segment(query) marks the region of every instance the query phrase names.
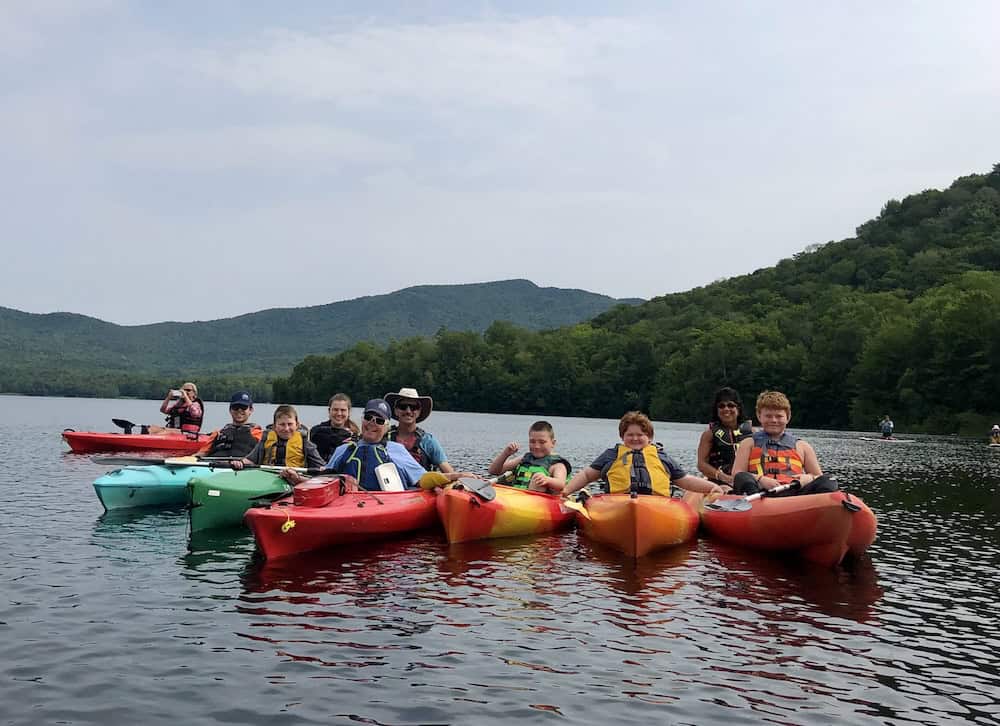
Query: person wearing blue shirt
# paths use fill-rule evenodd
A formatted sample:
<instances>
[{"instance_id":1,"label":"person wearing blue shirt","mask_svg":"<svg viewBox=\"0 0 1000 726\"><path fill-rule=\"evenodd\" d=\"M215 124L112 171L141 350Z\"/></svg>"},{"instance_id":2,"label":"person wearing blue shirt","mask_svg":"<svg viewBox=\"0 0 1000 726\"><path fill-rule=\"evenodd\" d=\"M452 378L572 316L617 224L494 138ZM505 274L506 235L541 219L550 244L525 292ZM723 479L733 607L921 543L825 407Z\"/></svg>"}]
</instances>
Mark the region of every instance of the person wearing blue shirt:
<instances>
[{"instance_id":1,"label":"person wearing blue shirt","mask_svg":"<svg viewBox=\"0 0 1000 726\"><path fill-rule=\"evenodd\" d=\"M391 410L384 399L371 399L365 406L361 427L360 441L343 443L335 449L323 470L354 477L361 489L373 491L382 489L374 468L389 462L395 464L405 488L410 489L418 488L421 478L427 473L401 443L386 440ZM437 478L444 477L451 482L472 474L466 472L451 472L447 474L437 473ZM281 472L294 485L306 479L292 470Z\"/></svg>"}]
</instances>

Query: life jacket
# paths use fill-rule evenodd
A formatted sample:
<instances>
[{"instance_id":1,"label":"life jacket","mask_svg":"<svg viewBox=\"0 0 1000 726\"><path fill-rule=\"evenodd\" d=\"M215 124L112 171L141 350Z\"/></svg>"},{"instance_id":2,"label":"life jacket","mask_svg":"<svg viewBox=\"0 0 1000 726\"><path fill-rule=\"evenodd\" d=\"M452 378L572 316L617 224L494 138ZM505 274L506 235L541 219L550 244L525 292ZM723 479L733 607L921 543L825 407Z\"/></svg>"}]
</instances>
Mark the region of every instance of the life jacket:
<instances>
[{"instance_id":1,"label":"life jacket","mask_svg":"<svg viewBox=\"0 0 1000 726\"><path fill-rule=\"evenodd\" d=\"M335 463L336 472L353 477L361 488L370 491L380 490L381 487L374 470L380 465L392 461L384 444L360 444L356 441L350 443L339 462Z\"/></svg>"},{"instance_id":2,"label":"life jacket","mask_svg":"<svg viewBox=\"0 0 1000 726\"><path fill-rule=\"evenodd\" d=\"M166 428L177 428L187 433L198 434L200 430L204 414L204 403L202 399L196 398L193 402L198 403L201 411L200 415L196 417L189 413L190 407L186 407L180 411L168 410L166 421Z\"/></svg>"},{"instance_id":3,"label":"life jacket","mask_svg":"<svg viewBox=\"0 0 1000 726\"><path fill-rule=\"evenodd\" d=\"M669 472L659 457L660 449L654 444L650 444L637 451L619 443L614 461L602 472L609 485L611 493L628 493L634 489L638 494L657 494L670 497L670 476Z\"/></svg>"},{"instance_id":4,"label":"life jacket","mask_svg":"<svg viewBox=\"0 0 1000 726\"><path fill-rule=\"evenodd\" d=\"M274 430L268 431L263 443L263 455L261 461L261 465L295 467L306 467L306 462L304 439L301 432L297 431L286 441L281 441Z\"/></svg>"},{"instance_id":5,"label":"life jacket","mask_svg":"<svg viewBox=\"0 0 1000 726\"><path fill-rule=\"evenodd\" d=\"M229 423L217 432L209 450L208 455L221 455L233 458L245 457L256 445L262 436L261 427L256 424L248 423L240 425Z\"/></svg>"},{"instance_id":6,"label":"life jacket","mask_svg":"<svg viewBox=\"0 0 1000 726\"><path fill-rule=\"evenodd\" d=\"M356 440L356 434L350 429L333 426L328 420L313 427L309 433L310 440L315 444L320 455L327 462L335 449L344 442L352 439Z\"/></svg>"},{"instance_id":7,"label":"life jacket","mask_svg":"<svg viewBox=\"0 0 1000 726\"><path fill-rule=\"evenodd\" d=\"M887 435L893 433L894 425L892 421L884 420L880 422L880 429L882 433Z\"/></svg>"},{"instance_id":8,"label":"life jacket","mask_svg":"<svg viewBox=\"0 0 1000 726\"><path fill-rule=\"evenodd\" d=\"M713 422L708 425L712 434L711 447L708 457L708 464L717 469L721 469L727 473L731 473L736 451L740 442L752 435L752 431L742 429L729 430L718 422Z\"/></svg>"},{"instance_id":9,"label":"life jacket","mask_svg":"<svg viewBox=\"0 0 1000 726\"><path fill-rule=\"evenodd\" d=\"M748 471L754 472L758 475L764 475L777 480L781 483L787 483L797 478L805 472L802 459L795 447L798 439L787 431L776 441L770 439L767 433L763 431L753 433L753 446L749 454Z\"/></svg>"},{"instance_id":10,"label":"life jacket","mask_svg":"<svg viewBox=\"0 0 1000 726\"><path fill-rule=\"evenodd\" d=\"M398 425L390 426L388 434L388 440L400 443L406 448L414 459L427 471L437 471L438 467L434 464L430 463L426 454L420 447L421 440L428 433L419 426L415 427L414 438L411 446L408 446L397 438L398 434Z\"/></svg>"},{"instance_id":11,"label":"life jacket","mask_svg":"<svg viewBox=\"0 0 1000 726\"><path fill-rule=\"evenodd\" d=\"M532 476L536 473L541 473L548 477L550 467L558 462L565 465L567 470L566 479L569 480L569 474L571 470L571 465L567 460L558 454L552 453L540 458L536 458L529 452L524 454L519 465L510 472L512 476L509 486L517 488L528 488Z\"/></svg>"}]
</instances>

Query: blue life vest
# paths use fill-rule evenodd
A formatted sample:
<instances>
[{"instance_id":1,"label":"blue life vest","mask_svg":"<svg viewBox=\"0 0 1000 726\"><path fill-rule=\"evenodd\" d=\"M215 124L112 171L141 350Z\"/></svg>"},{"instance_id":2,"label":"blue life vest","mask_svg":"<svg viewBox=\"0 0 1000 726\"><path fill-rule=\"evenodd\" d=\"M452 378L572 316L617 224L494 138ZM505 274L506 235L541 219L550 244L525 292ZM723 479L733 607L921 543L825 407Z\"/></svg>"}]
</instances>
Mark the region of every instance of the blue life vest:
<instances>
[{"instance_id":1,"label":"blue life vest","mask_svg":"<svg viewBox=\"0 0 1000 726\"><path fill-rule=\"evenodd\" d=\"M346 474L355 478L361 488L370 491L382 490L374 470L380 465L391 461L390 456L384 445L355 442L351 442L339 462L335 462L335 470L341 474Z\"/></svg>"}]
</instances>

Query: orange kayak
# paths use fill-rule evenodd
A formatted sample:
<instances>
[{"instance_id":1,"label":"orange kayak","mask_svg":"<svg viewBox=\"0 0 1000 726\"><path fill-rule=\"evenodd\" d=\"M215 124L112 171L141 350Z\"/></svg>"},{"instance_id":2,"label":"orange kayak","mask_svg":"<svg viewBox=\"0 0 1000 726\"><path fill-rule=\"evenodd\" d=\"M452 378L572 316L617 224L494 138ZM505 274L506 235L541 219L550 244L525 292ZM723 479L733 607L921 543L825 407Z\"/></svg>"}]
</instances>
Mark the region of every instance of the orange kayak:
<instances>
[{"instance_id":1,"label":"orange kayak","mask_svg":"<svg viewBox=\"0 0 1000 726\"><path fill-rule=\"evenodd\" d=\"M449 542L456 543L484 539L528 535L548 532L570 525L575 514L561 505L561 497L502 485L495 485L495 499L485 501L467 489L446 488L438 492L436 508Z\"/></svg>"},{"instance_id":2,"label":"orange kayak","mask_svg":"<svg viewBox=\"0 0 1000 726\"><path fill-rule=\"evenodd\" d=\"M182 454L193 454L206 445L212 438L209 434L193 435L180 432L156 434L131 434L106 432L84 432L67 429L61 435L74 453L91 453L117 451L158 451Z\"/></svg>"},{"instance_id":3,"label":"orange kayak","mask_svg":"<svg viewBox=\"0 0 1000 726\"><path fill-rule=\"evenodd\" d=\"M684 543L694 538L698 527L698 514L686 501L655 495L599 494L587 498L576 515L577 523L587 537L615 548L629 556L637 558L656 550Z\"/></svg>"},{"instance_id":4,"label":"orange kayak","mask_svg":"<svg viewBox=\"0 0 1000 726\"><path fill-rule=\"evenodd\" d=\"M702 525L713 536L750 549L797 553L806 560L825 566L836 566L848 555L855 557L864 553L876 538L877 522L874 512L859 498L842 491L783 497L766 497L753 501L746 511L718 511L702 507L701 517ZM741 498L727 494L719 500L737 500Z\"/></svg>"}]
</instances>

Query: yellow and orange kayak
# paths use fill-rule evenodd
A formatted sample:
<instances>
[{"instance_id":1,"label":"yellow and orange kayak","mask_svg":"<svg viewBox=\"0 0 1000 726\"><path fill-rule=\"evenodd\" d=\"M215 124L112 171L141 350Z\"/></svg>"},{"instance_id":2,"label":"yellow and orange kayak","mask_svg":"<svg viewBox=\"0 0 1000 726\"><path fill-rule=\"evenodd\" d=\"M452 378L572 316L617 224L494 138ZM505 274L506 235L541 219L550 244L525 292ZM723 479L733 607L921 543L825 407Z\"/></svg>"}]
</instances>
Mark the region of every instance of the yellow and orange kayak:
<instances>
[{"instance_id":1,"label":"yellow and orange kayak","mask_svg":"<svg viewBox=\"0 0 1000 726\"><path fill-rule=\"evenodd\" d=\"M588 498L576 512L577 523L587 537L615 548L629 556L637 558L656 550L684 543L694 538L698 527L698 514L688 503L682 500L656 495L598 494Z\"/></svg>"},{"instance_id":2,"label":"yellow and orange kayak","mask_svg":"<svg viewBox=\"0 0 1000 726\"><path fill-rule=\"evenodd\" d=\"M518 536L550 532L570 524L573 520L573 512L563 507L558 496L501 485L495 485L495 499L486 501L468 489L448 487L438 491L436 503L438 515L443 525L449 542L454 543L483 539Z\"/></svg>"},{"instance_id":3,"label":"yellow and orange kayak","mask_svg":"<svg viewBox=\"0 0 1000 726\"><path fill-rule=\"evenodd\" d=\"M716 511L710 508L702 508L701 523L710 535L749 549L796 553L810 562L831 567L839 564L848 555L856 557L864 553L876 538L877 522L874 512L859 498L842 491L837 492L781 497L766 497L753 501L750 507L741 511ZM719 498L723 501L740 499L731 495Z\"/></svg>"}]
</instances>

